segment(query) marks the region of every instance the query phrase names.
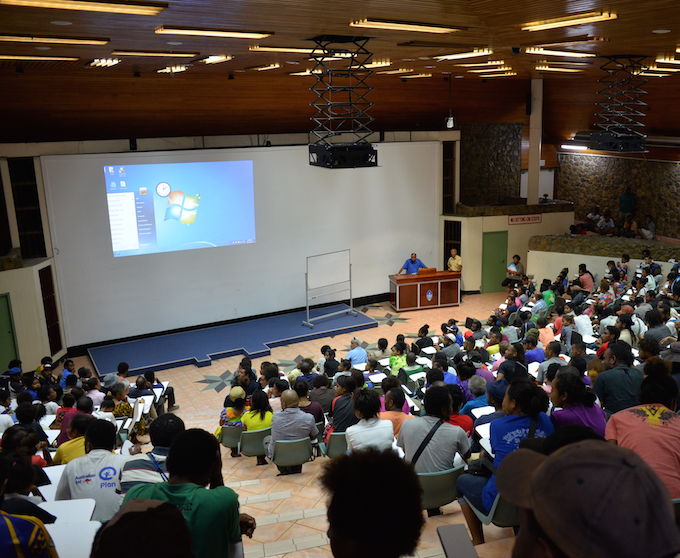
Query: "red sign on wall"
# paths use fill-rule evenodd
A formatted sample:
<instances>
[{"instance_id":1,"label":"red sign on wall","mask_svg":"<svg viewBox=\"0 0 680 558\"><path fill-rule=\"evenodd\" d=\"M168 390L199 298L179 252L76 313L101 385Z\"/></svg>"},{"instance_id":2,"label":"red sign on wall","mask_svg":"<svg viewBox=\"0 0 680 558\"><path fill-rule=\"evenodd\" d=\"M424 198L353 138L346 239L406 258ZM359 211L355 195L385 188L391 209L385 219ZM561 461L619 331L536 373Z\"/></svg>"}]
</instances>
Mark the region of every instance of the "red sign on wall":
<instances>
[{"instance_id":1,"label":"red sign on wall","mask_svg":"<svg viewBox=\"0 0 680 558\"><path fill-rule=\"evenodd\" d=\"M536 224L542 222L542 214L536 214L532 215L522 215L508 216L508 225L515 225Z\"/></svg>"}]
</instances>

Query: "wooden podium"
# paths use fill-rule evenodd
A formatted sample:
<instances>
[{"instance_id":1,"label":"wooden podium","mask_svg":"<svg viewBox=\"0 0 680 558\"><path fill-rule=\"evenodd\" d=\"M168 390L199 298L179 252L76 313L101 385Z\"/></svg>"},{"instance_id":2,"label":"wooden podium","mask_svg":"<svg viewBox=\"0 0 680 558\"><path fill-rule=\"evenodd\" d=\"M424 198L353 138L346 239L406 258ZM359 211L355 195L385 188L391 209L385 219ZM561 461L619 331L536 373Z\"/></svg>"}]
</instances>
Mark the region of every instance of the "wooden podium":
<instances>
[{"instance_id":1,"label":"wooden podium","mask_svg":"<svg viewBox=\"0 0 680 558\"><path fill-rule=\"evenodd\" d=\"M418 275L390 275L390 304L397 312L454 306L458 306L460 302L460 273L445 271L438 271L434 268L420 269Z\"/></svg>"}]
</instances>

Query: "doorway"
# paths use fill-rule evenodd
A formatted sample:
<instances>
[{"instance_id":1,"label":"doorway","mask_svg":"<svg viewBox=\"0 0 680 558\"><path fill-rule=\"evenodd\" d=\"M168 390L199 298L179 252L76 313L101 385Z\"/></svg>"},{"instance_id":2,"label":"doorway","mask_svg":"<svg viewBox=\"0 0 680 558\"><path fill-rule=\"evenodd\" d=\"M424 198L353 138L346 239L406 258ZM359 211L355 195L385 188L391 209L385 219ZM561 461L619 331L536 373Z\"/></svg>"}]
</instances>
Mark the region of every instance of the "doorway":
<instances>
[{"instance_id":1,"label":"doorway","mask_svg":"<svg viewBox=\"0 0 680 558\"><path fill-rule=\"evenodd\" d=\"M500 292L504 290L501 284L506 277L507 259L508 231L498 231L496 232L483 232L482 262L482 278L481 293Z\"/></svg>"},{"instance_id":2,"label":"doorway","mask_svg":"<svg viewBox=\"0 0 680 558\"><path fill-rule=\"evenodd\" d=\"M5 367L11 360L19 358L10 299L9 293L0 294L0 366Z\"/></svg>"}]
</instances>

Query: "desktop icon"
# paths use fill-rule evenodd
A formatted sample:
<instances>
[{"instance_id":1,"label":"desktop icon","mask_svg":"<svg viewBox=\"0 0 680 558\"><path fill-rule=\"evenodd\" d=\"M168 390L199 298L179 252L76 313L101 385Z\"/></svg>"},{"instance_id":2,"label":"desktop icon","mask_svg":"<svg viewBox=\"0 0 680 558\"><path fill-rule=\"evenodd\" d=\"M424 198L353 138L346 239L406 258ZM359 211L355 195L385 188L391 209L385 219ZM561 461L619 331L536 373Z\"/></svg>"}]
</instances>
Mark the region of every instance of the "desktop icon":
<instances>
[{"instance_id":1,"label":"desktop icon","mask_svg":"<svg viewBox=\"0 0 680 558\"><path fill-rule=\"evenodd\" d=\"M141 187L139 191L140 195L146 195L147 193L147 188L145 187Z\"/></svg>"}]
</instances>

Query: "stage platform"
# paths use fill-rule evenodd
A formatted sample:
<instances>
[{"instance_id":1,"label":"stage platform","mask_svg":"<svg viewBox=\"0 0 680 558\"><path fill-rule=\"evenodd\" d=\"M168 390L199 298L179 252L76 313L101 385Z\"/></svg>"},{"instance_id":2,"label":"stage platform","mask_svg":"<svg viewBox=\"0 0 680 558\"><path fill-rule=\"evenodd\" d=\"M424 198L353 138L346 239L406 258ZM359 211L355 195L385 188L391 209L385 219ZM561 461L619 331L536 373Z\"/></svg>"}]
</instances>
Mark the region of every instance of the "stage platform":
<instances>
[{"instance_id":1,"label":"stage platform","mask_svg":"<svg viewBox=\"0 0 680 558\"><path fill-rule=\"evenodd\" d=\"M95 368L100 375L116 372L118 363L125 360L130 366L130 376L137 375L147 370L155 371L192 364L199 366L209 366L213 360L241 354L253 359L269 356L270 348L377 327L379 322L358 311L356 316L349 314L333 316L315 321L313 329L301 324L306 318L306 311L301 311L264 318L260 318L236 323L124 342L88 349L89 356ZM345 303L311 310L310 317L320 316L350 308Z\"/></svg>"}]
</instances>

